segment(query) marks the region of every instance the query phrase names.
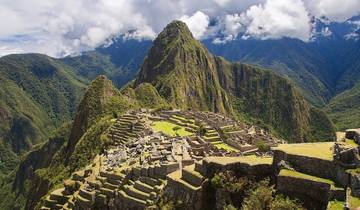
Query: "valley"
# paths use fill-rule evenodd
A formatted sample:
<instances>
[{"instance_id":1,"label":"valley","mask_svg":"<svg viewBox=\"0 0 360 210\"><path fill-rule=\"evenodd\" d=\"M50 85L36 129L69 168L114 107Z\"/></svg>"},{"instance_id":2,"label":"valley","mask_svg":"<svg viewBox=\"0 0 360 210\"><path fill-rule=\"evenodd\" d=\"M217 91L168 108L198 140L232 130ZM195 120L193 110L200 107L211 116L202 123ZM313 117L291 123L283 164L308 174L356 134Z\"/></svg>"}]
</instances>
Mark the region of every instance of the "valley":
<instances>
[{"instance_id":1,"label":"valley","mask_svg":"<svg viewBox=\"0 0 360 210\"><path fill-rule=\"evenodd\" d=\"M0 101L0 117L5 120L0 125L2 149L0 167L5 168L0 181L0 209L229 209L263 209L259 205L267 205L266 209L337 209L345 207L355 209L360 201L359 156L359 130L346 130L350 124L356 126L356 113L351 110L356 105L357 86L334 97L334 89L323 89L330 80L321 82L311 88L322 93L317 95L299 85L299 81L289 79L280 67L278 72L242 62L231 62L210 52L200 41L196 40L185 23L177 20L167 25L152 43L130 42L127 48L100 48L79 56L57 59L37 54L11 55L0 58L0 80L4 81L0 94L7 100ZM121 62L111 55L116 54L121 58L129 48L143 51L139 54L133 52ZM344 130L344 134L336 136L335 130ZM319 82L312 74L301 82L311 78ZM349 117L349 122L344 121L345 114ZM115 44L124 44L120 39Z\"/></svg>"}]
</instances>

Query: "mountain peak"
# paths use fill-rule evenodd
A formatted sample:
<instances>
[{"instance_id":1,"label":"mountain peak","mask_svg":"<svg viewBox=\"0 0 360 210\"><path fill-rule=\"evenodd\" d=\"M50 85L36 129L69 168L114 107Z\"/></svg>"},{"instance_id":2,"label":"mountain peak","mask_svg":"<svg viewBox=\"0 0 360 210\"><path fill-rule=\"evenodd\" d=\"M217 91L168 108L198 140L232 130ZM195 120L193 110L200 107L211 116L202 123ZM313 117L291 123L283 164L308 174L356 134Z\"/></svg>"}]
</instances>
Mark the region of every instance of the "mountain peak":
<instances>
[{"instance_id":1,"label":"mountain peak","mask_svg":"<svg viewBox=\"0 0 360 210\"><path fill-rule=\"evenodd\" d=\"M169 39L178 37L179 36L191 38L193 39L192 33L190 31L188 27L184 22L177 20L175 20L168 24L159 35L157 38L157 40L165 38L169 38Z\"/></svg>"},{"instance_id":2,"label":"mountain peak","mask_svg":"<svg viewBox=\"0 0 360 210\"><path fill-rule=\"evenodd\" d=\"M175 70L179 71L182 70L188 71L189 68L183 65L190 61L192 57L194 60L198 60L199 56L202 57L209 57L208 51L204 48L200 42L195 39L187 26L184 22L178 21L174 21L169 24L163 30L154 41L153 45L150 50L147 57L142 65L141 70L135 83L135 87L144 82L153 83L155 78L162 77L160 76ZM182 66L182 69L177 67ZM189 60L185 61L187 57Z\"/></svg>"},{"instance_id":3,"label":"mountain peak","mask_svg":"<svg viewBox=\"0 0 360 210\"><path fill-rule=\"evenodd\" d=\"M72 129L67 147L68 154L71 154L73 151L75 146L81 137L85 132L92 124L96 118L97 118L105 111L105 107L110 98L116 95L120 94L117 89L113 86L112 82L104 75L100 75L93 81L91 83L86 91L84 96L81 101L78 107L76 115L74 120Z\"/></svg>"}]
</instances>

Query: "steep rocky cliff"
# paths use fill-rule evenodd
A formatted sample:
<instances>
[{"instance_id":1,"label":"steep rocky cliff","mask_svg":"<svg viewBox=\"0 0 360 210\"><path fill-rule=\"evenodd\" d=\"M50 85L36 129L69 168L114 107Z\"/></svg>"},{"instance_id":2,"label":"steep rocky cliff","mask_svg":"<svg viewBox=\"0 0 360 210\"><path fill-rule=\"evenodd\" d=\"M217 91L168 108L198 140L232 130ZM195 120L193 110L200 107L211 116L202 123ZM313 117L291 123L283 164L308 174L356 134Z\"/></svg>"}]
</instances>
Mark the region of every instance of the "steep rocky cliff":
<instances>
[{"instance_id":1,"label":"steep rocky cliff","mask_svg":"<svg viewBox=\"0 0 360 210\"><path fill-rule=\"evenodd\" d=\"M185 109L190 108L207 111L206 110L224 113L229 112L231 108L224 89L220 85L219 79L216 66L215 59L201 43L194 39L191 33L185 24L179 21L175 21L170 24L159 34L142 66L138 77L135 82L136 87L145 82L151 83L158 90L159 94L174 106Z\"/></svg>"},{"instance_id":2,"label":"steep rocky cliff","mask_svg":"<svg viewBox=\"0 0 360 210\"><path fill-rule=\"evenodd\" d=\"M135 87L145 82L153 85L159 93L163 97L172 105L183 109L208 110L239 117L259 123L272 129L287 140L295 142L334 140L334 130L332 124L326 115L315 109L303 98L296 88L285 79L271 72L252 66L239 63L231 63L220 57L213 56L201 43L194 39L186 24L179 21L173 21L158 36L142 66L139 74L135 82ZM321 126L317 122L322 122Z\"/></svg>"}]
</instances>

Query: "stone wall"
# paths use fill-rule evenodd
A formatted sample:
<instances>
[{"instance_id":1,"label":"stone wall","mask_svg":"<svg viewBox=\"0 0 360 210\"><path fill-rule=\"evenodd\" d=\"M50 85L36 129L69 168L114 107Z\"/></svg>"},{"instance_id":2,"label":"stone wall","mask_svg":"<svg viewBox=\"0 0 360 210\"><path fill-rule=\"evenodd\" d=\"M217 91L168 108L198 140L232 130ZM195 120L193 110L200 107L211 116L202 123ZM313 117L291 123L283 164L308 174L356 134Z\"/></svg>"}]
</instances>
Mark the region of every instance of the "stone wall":
<instances>
[{"instance_id":1,"label":"stone wall","mask_svg":"<svg viewBox=\"0 0 360 210\"><path fill-rule=\"evenodd\" d=\"M325 183L317 182L309 180L296 178L295 177L279 176L277 179L277 191L290 197L299 199L308 209L312 209L325 210L327 209L327 205L330 198L330 185Z\"/></svg>"},{"instance_id":2,"label":"stone wall","mask_svg":"<svg viewBox=\"0 0 360 210\"><path fill-rule=\"evenodd\" d=\"M351 191L354 196L359 197L360 197L360 174L352 174L351 176L350 183Z\"/></svg>"},{"instance_id":3,"label":"stone wall","mask_svg":"<svg viewBox=\"0 0 360 210\"><path fill-rule=\"evenodd\" d=\"M340 185L344 187L349 183L349 177L346 173L344 169L338 165L333 161L329 160L325 160L311 157L301 156L289 154L279 150L275 150L274 153L274 162L273 160L274 167L277 166L280 161L283 160L291 164L292 167L298 171L303 173L308 174L315 176L333 180Z\"/></svg>"},{"instance_id":4,"label":"stone wall","mask_svg":"<svg viewBox=\"0 0 360 210\"><path fill-rule=\"evenodd\" d=\"M193 210L206 209L206 197L205 192L204 192L207 187L206 186L210 184L206 181L203 183L202 187L196 188L191 188L187 186L182 182L177 181L169 178L163 194L165 198L174 202L175 204L178 200L182 202L182 205L178 208L180 209Z\"/></svg>"},{"instance_id":5,"label":"stone wall","mask_svg":"<svg viewBox=\"0 0 360 210\"><path fill-rule=\"evenodd\" d=\"M252 176L252 175L260 177L270 177L274 175L274 167L270 164L261 164L251 165L246 163L238 162L229 163L225 164L221 164L212 162L209 162L205 159L203 162L204 171L204 175L208 178L212 178L214 175L216 173L227 170L234 171L237 176L248 176L248 175Z\"/></svg>"},{"instance_id":6,"label":"stone wall","mask_svg":"<svg viewBox=\"0 0 360 210\"><path fill-rule=\"evenodd\" d=\"M358 143L360 143L360 129L350 129L346 130L345 138L346 137L348 139L352 139L356 141Z\"/></svg>"}]
</instances>

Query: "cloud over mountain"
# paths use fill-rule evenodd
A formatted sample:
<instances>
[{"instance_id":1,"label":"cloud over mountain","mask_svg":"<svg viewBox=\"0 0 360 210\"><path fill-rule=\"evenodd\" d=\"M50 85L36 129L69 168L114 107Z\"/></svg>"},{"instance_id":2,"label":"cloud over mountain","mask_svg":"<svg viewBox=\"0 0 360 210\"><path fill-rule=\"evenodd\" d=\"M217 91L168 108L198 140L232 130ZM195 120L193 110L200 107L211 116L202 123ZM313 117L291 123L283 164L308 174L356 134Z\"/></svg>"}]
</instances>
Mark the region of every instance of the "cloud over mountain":
<instances>
[{"instance_id":1,"label":"cloud over mountain","mask_svg":"<svg viewBox=\"0 0 360 210\"><path fill-rule=\"evenodd\" d=\"M104 43L110 38L119 34L128 33L127 37L139 39L152 39L166 24L175 19L180 19L187 23L196 38L200 39L221 32L224 37L221 41L231 40L242 33L243 38L250 37L262 39L280 38L284 36L308 40L311 32L311 25L309 21L312 14L318 16L326 16L333 20L342 21L360 12L360 2L356 0L321 0L317 1L307 0L245 0L240 2L236 0L210 0L204 1L182 0L82 0L75 1L69 0L20 0L16 1L4 0L0 4L0 56L9 52L37 52L44 53L54 56L63 56L91 49Z\"/></svg>"}]
</instances>

